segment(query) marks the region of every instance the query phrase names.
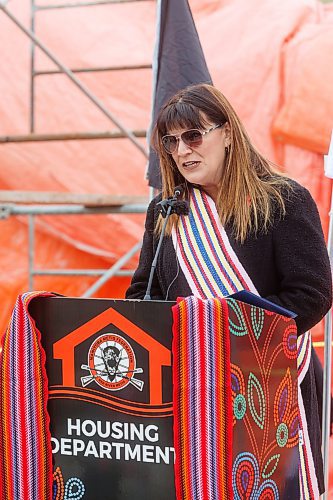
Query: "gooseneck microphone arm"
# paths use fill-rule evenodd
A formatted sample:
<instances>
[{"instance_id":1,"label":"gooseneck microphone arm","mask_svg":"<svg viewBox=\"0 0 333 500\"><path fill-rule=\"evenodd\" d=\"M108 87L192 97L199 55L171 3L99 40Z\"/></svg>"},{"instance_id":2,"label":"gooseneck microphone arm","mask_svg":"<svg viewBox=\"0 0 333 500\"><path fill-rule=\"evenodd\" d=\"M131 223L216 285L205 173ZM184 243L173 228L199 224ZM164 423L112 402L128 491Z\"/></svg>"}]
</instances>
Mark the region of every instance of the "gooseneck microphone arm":
<instances>
[{"instance_id":1,"label":"gooseneck microphone arm","mask_svg":"<svg viewBox=\"0 0 333 500\"><path fill-rule=\"evenodd\" d=\"M182 194L183 190L182 186L177 186L174 191L174 196L170 198L163 200L157 204L160 208L160 211L164 220L155 255L152 263L147 287L145 295L143 300L151 300L151 290L154 273L156 268L157 262L163 240L166 227L168 221L171 214L175 213L179 215L183 214L186 215L188 214L189 210L188 202L184 201L178 201L178 197Z\"/></svg>"}]
</instances>

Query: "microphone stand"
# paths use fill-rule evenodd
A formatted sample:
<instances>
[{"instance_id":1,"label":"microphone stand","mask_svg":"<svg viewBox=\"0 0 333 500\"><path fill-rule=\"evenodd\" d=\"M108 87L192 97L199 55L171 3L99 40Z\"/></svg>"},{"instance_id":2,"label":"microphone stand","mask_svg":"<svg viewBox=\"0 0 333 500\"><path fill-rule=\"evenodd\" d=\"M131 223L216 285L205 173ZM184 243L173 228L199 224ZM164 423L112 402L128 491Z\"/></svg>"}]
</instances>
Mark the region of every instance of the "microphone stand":
<instances>
[{"instance_id":1,"label":"microphone stand","mask_svg":"<svg viewBox=\"0 0 333 500\"><path fill-rule=\"evenodd\" d=\"M161 206L161 215L165 218L160 235L158 244L154 258L152 264L149 277L146 293L143 300L151 300L151 295L150 295L152 283L153 278L157 262L158 257L163 240L166 226L170 216L174 210L175 203L177 203L177 194L173 197L162 201L158 204Z\"/></svg>"}]
</instances>

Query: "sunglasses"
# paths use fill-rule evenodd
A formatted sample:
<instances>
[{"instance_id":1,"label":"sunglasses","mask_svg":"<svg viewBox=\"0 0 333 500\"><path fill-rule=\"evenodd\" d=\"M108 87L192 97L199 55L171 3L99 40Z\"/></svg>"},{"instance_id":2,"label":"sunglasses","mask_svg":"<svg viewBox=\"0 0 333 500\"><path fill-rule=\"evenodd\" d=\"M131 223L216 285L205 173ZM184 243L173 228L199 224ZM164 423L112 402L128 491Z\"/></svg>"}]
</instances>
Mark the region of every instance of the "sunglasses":
<instances>
[{"instance_id":1,"label":"sunglasses","mask_svg":"<svg viewBox=\"0 0 333 500\"><path fill-rule=\"evenodd\" d=\"M199 147L203 141L203 136L216 129L221 127L224 124L219 124L214 126L207 130L201 131L198 129L191 129L184 132L178 136L174 135L166 135L162 137L162 143L164 148L167 153L172 154L177 150L180 139L181 139L183 143L192 149Z\"/></svg>"}]
</instances>

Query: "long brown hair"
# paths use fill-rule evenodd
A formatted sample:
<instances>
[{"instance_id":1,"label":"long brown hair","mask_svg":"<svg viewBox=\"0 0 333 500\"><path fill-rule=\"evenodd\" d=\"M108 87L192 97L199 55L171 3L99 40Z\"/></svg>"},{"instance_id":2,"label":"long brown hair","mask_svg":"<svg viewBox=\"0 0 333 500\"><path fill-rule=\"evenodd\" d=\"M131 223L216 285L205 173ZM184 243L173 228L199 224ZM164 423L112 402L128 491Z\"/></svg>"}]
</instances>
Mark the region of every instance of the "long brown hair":
<instances>
[{"instance_id":1,"label":"long brown hair","mask_svg":"<svg viewBox=\"0 0 333 500\"><path fill-rule=\"evenodd\" d=\"M180 91L169 100L160 111L152 137L152 143L159 155L162 180L162 193L163 199L172 196L175 186L183 183L189 185L179 171L171 155L164 150L161 139L173 129L182 128L186 129L197 128L201 130L207 128L207 118L211 124L218 124L229 123L231 143L223 168L223 174L218 190L216 205L219 216L223 225L231 224L235 238L242 242L250 232L266 231L273 221L274 213L278 207L282 215L286 210L281 192L283 188L289 188L289 181L277 172L274 166L260 154L251 142L244 127L232 106L221 92L211 85L205 84L199 84L190 86ZM174 217L167 228L166 233L170 235ZM157 227L158 233L161 228L161 222Z\"/></svg>"}]
</instances>

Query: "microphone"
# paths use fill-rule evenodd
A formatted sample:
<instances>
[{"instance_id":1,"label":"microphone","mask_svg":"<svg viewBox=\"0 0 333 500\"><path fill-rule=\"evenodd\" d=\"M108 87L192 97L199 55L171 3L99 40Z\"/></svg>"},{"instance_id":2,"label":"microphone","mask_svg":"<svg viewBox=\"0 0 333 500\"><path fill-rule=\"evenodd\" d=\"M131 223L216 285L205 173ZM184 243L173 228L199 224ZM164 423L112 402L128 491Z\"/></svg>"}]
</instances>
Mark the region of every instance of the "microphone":
<instances>
[{"instance_id":1,"label":"microphone","mask_svg":"<svg viewBox=\"0 0 333 500\"><path fill-rule=\"evenodd\" d=\"M170 214L175 213L178 215L188 215L189 211L189 206L187 200L177 200L183 194L184 190L184 185L179 185L174 188L173 198L172 196L159 202L157 205L161 214L163 218L167 217L169 207L171 207Z\"/></svg>"},{"instance_id":2,"label":"microphone","mask_svg":"<svg viewBox=\"0 0 333 500\"><path fill-rule=\"evenodd\" d=\"M146 293L143 300L152 300L150 295L153 277L157 263L158 256L160 251L167 223L171 214L174 213L178 215L188 215L189 211L189 203L185 200L179 200L178 202L178 197L181 196L184 191L184 187L181 185L175 187L173 197L170 197L158 203L159 209L164 220L160 235L158 244L154 258L151 267Z\"/></svg>"}]
</instances>

